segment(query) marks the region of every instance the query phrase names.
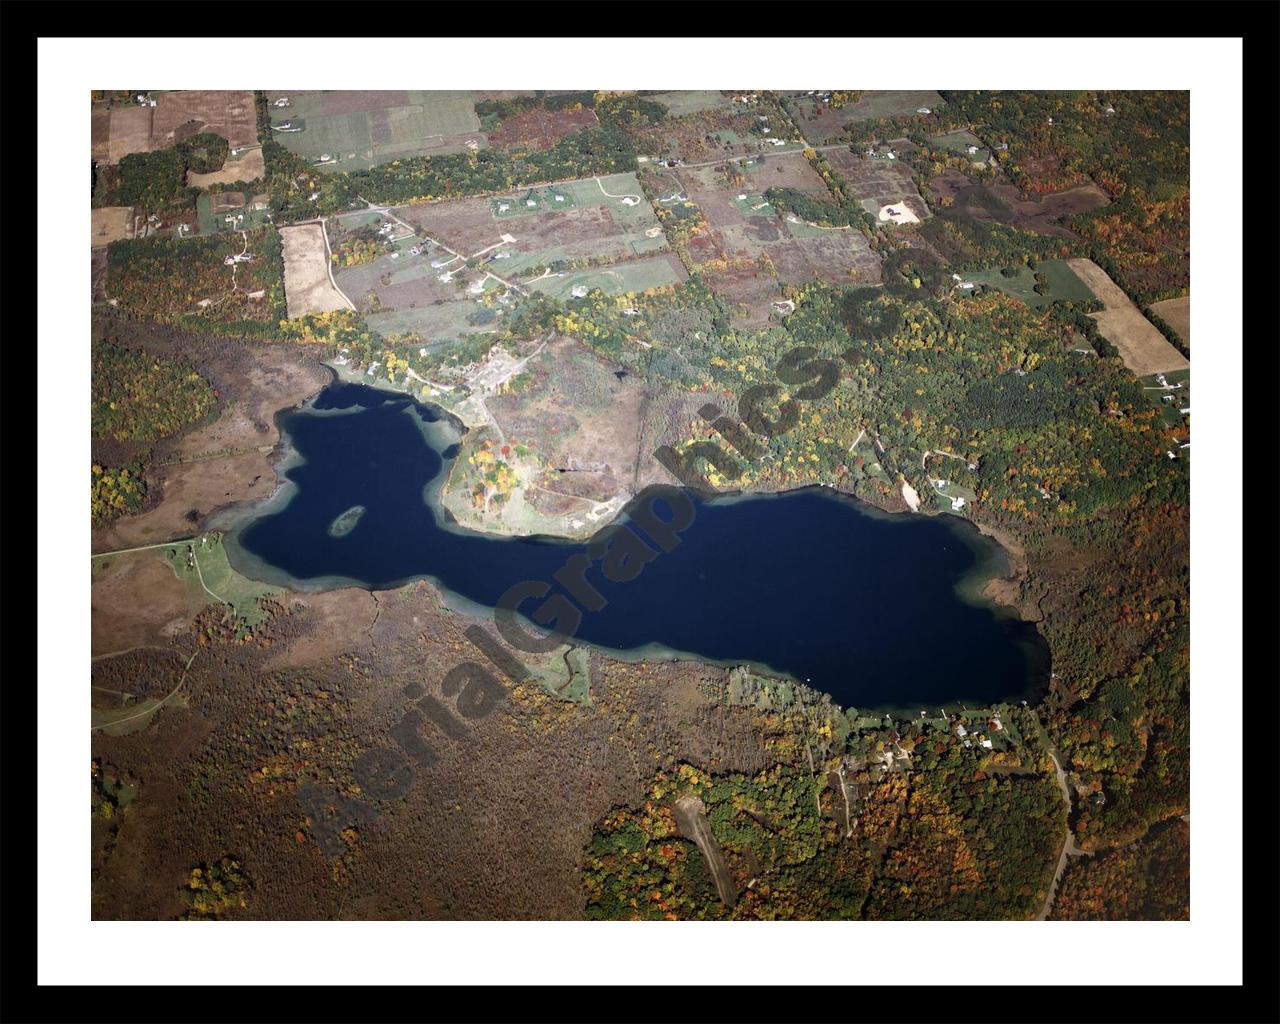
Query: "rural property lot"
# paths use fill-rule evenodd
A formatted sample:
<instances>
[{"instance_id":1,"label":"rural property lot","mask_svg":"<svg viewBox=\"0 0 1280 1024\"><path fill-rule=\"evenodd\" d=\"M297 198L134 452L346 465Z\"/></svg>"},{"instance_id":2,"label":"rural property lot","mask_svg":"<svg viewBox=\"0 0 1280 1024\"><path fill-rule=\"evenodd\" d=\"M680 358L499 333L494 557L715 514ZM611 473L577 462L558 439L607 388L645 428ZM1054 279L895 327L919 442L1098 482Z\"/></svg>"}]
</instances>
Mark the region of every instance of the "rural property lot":
<instances>
[{"instance_id":1,"label":"rural property lot","mask_svg":"<svg viewBox=\"0 0 1280 1024\"><path fill-rule=\"evenodd\" d=\"M954 210L974 220L988 220L1029 230L1042 235L1074 239L1077 235L1059 222L1064 217L1098 208L1109 203L1107 194L1093 183L1035 198L1025 196L1014 184L1003 181L990 185L977 183L960 172L949 169L928 183L929 190L941 201L949 199Z\"/></svg>"},{"instance_id":2,"label":"rural property lot","mask_svg":"<svg viewBox=\"0 0 1280 1024\"><path fill-rule=\"evenodd\" d=\"M699 265L709 265L706 272L709 285L732 303L743 305L747 324L767 322L770 303L781 297L780 285L822 280L833 284L880 283L880 262L860 230L813 227L797 219L791 224L763 202L762 193L769 187L787 187L825 197L829 194L821 179L801 154L771 155L746 167L736 163L746 184L735 184L724 176L719 167L678 168L676 173L690 200L698 206L706 220L708 229L689 243L689 253ZM772 264L774 277L755 263L765 256Z\"/></svg>"},{"instance_id":3,"label":"rural property lot","mask_svg":"<svg viewBox=\"0 0 1280 1024\"><path fill-rule=\"evenodd\" d=\"M240 149L258 145L253 95L251 91L192 90L152 93L156 107L114 102L95 105L91 120L92 157L114 164L129 153L146 152L169 147L199 132L213 132L227 139L231 148Z\"/></svg>"},{"instance_id":4,"label":"rural property lot","mask_svg":"<svg viewBox=\"0 0 1280 1024\"><path fill-rule=\"evenodd\" d=\"M1093 294L1064 260L1049 260L1037 262L1036 272L1044 274L1049 290L1044 296L1034 292L1035 274L1023 263L1016 264L1017 276L1007 279L998 268L966 274L968 280L988 286L1018 299L1032 307L1038 307L1060 300L1083 301L1093 298Z\"/></svg>"},{"instance_id":5,"label":"rural property lot","mask_svg":"<svg viewBox=\"0 0 1280 1024\"><path fill-rule=\"evenodd\" d=\"M627 173L563 183L542 188L520 190L504 196L418 204L394 209L396 216L466 257L488 250L493 272L518 283L536 277L554 261L606 260L619 261L662 251L667 246L656 217L643 195L634 174Z\"/></svg>"},{"instance_id":6,"label":"rural property lot","mask_svg":"<svg viewBox=\"0 0 1280 1024\"><path fill-rule=\"evenodd\" d=\"M819 94L796 93L788 96L784 102L795 119L805 138L812 145L820 145L837 140L846 125L858 121L888 117L913 115L918 108L926 107L935 112L946 104L936 91L890 91L864 91L857 102L833 109L829 103L823 103Z\"/></svg>"},{"instance_id":7,"label":"rural property lot","mask_svg":"<svg viewBox=\"0 0 1280 1024\"><path fill-rule=\"evenodd\" d=\"M1178 335L1186 346L1190 347L1190 296L1186 296L1152 303L1150 308L1155 314L1166 322Z\"/></svg>"},{"instance_id":8,"label":"rural property lot","mask_svg":"<svg viewBox=\"0 0 1280 1024\"><path fill-rule=\"evenodd\" d=\"M349 171L366 169L399 158L438 153L453 153L488 145L474 110L474 94L466 91L386 91L273 91L267 93L274 127L287 123L301 131L273 131L273 137L286 148L317 164L323 154L331 158L322 165ZM275 101L288 98L289 106L275 107Z\"/></svg>"},{"instance_id":9,"label":"rural property lot","mask_svg":"<svg viewBox=\"0 0 1280 1024\"><path fill-rule=\"evenodd\" d=\"M203 188L216 184L231 184L237 182L249 183L264 178L265 168L261 147L255 147L233 158L229 157L219 171L202 174L188 172L187 185Z\"/></svg>"},{"instance_id":10,"label":"rural property lot","mask_svg":"<svg viewBox=\"0 0 1280 1024\"><path fill-rule=\"evenodd\" d=\"M328 274L328 256L322 228L318 223L281 228L287 313L291 319L309 313L316 313L348 308L347 303L331 283Z\"/></svg>"},{"instance_id":11,"label":"rural property lot","mask_svg":"<svg viewBox=\"0 0 1280 1024\"><path fill-rule=\"evenodd\" d=\"M732 104L729 96L720 91L710 90L688 90L655 94L646 98L663 104L672 116L678 117L718 108L730 108Z\"/></svg>"},{"instance_id":12,"label":"rural property lot","mask_svg":"<svg viewBox=\"0 0 1280 1024\"><path fill-rule=\"evenodd\" d=\"M428 342L491 328L503 312L480 301L482 292L502 288L504 282L531 287L568 299L577 290L599 288L612 294L653 289L686 280L684 268L674 257L658 255L667 248L661 228L634 175L628 173L524 189L502 196L417 204L392 209L388 216L410 226L417 236L404 232L391 251L368 263L335 271L338 285L366 315L371 328L384 335L409 334ZM343 225L381 215L370 212L342 216ZM581 266L587 262L601 261L608 266Z\"/></svg>"},{"instance_id":13,"label":"rural property lot","mask_svg":"<svg viewBox=\"0 0 1280 1024\"><path fill-rule=\"evenodd\" d=\"M114 240L132 238L133 211L132 207L103 207L92 210L92 247L104 246Z\"/></svg>"},{"instance_id":14,"label":"rural property lot","mask_svg":"<svg viewBox=\"0 0 1280 1024\"><path fill-rule=\"evenodd\" d=\"M840 148L823 154L831 168L845 181L848 194L857 198L868 213L878 214L882 207L892 204L903 204L922 221L932 215L916 189L910 169L897 161L879 157L869 157Z\"/></svg>"},{"instance_id":15,"label":"rural property lot","mask_svg":"<svg viewBox=\"0 0 1280 1024\"><path fill-rule=\"evenodd\" d=\"M1074 272L1106 307L1102 312L1090 314L1097 323L1099 331L1118 349L1125 364L1139 377L1158 372L1189 368L1189 361L1149 322L1121 289L1113 283L1109 276L1091 260L1084 258L1073 258L1066 261Z\"/></svg>"}]
</instances>

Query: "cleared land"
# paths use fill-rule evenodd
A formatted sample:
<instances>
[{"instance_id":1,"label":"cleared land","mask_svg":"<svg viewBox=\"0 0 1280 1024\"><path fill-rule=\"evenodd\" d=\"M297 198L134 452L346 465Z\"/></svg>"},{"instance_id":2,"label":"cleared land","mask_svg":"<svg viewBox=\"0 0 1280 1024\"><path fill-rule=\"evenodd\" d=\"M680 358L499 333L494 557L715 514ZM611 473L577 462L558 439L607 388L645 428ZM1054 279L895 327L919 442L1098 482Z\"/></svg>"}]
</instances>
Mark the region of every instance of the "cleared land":
<instances>
[{"instance_id":1,"label":"cleared land","mask_svg":"<svg viewBox=\"0 0 1280 1024\"><path fill-rule=\"evenodd\" d=\"M296 154L319 164L320 157L327 154L331 159L320 165L345 170L363 170L399 158L436 153L454 153L488 146L474 110L475 95L468 91L443 91L378 90L374 91L268 91L273 126L288 123L293 130L272 132L274 139ZM287 97L289 106L277 108L273 103Z\"/></svg>"},{"instance_id":2,"label":"cleared land","mask_svg":"<svg viewBox=\"0 0 1280 1024\"><path fill-rule=\"evenodd\" d=\"M714 90L687 90L655 94L646 98L660 103L667 107L670 114L677 117L712 109L732 107L731 101L723 92Z\"/></svg>"},{"instance_id":3,"label":"cleared land","mask_svg":"<svg viewBox=\"0 0 1280 1024\"><path fill-rule=\"evenodd\" d=\"M733 305L745 326L760 325L769 320L771 304L781 298L781 285L821 280L831 284L880 283L880 259L872 252L865 236L857 229L816 227L790 215L782 216L763 200L763 192L772 187L795 189L825 200L830 197L826 186L801 153L772 155L746 162L733 162L728 176L721 166L679 168L674 172L654 171L653 187L664 189L678 183L682 192L699 208L707 226L689 242L688 253L704 274L708 284Z\"/></svg>"},{"instance_id":4,"label":"cleared land","mask_svg":"<svg viewBox=\"0 0 1280 1024\"><path fill-rule=\"evenodd\" d=\"M256 147L233 158L229 157L219 171L203 174L188 172L187 185L203 188L216 184L231 184L237 182L249 183L264 178L265 168L261 147Z\"/></svg>"},{"instance_id":5,"label":"cleared land","mask_svg":"<svg viewBox=\"0 0 1280 1024\"><path fill-rule=\"evenodd\" d=\"M589 291L598 289L611 295L645 291L681 283L688 279L687 271L674 254L663 254L605 267L594 268L576 272L565 272L551 277L537 279L529 286L563 300L573 297L575 290L585 289Z\"/></svg>"},{"instance_id":6,"label":"cleared land","mask_svg":"<svg viewBox=\"0 0 1280 1024\"><path fill-rule=\"evenodd\" d=\"M511 149L547 149L554 145L559 139L580 129L598 124L598 117L592 109L552 111L540 106L529 109L502 121L498 126L486 134L490 146Z\"/></svg>"},{"instance_id":7,"label":"cleared land","mask_svg":"<svg viewBox=\"0 0 1280 1024\"><path fill-rule=\"evenodd\" d=\"M1076 275L1065 260L1050 260L1038 262L1036 271L1045 277L1049 290L1042 295L1033 291L1036 283L1034 273L1023 263L1016 264L1017 276L1008 279L997 269L975 272L965 275L966 279L979 284L983 284L1016 298L1033 307L1042 306L1060 300L1083 301L1093 298L1093 294L1083 281Z\"/></svg>"},{"instance_id":8,"label":"cleared land","mask_svg":"<svg viewBox=\"0 0 1280 1024\"><path fill-rule=\"evenodd\" d=\"M1164 300L1151 304L1151 310L1171 327L1188 347L1190 346L1190 296Z\"/></svg>"},{"instance_id":9,"label":"cleared land","mask_svg":"<svg viewBox=\"0 0 1280 1024\"><path fill-rule=\"evenodd\" d=\"M149 644L163 645L185 628L190 618L199 609L190 605L185 585L177 579L165 560L161 549L94 559L92 566L91 602L91 653L95 657Z\"/></svg>"},{"instance_id":10,"label":"cleared land","mask_svg":"<svg viewBox=\"0 0 1280 1024\"><path fill-rule=\"evenodd\" d=\"M882 207L893 205L906 206L919 220L927 219L931 214L915 186L910 169L898 161L879 157L870 157L843 149L824 153L827 163L844 180L848 194L857 198L865 211L878 217Z\"/></svg>"},{"instance_id":11,"label":"cleared land","mask_svg":"<svg viewBox=\"0 0 1280 1024\"><path fill-rule=\"evenodd\" d=\"M1059 221L1067 217L1107 205L1110 199L1097 185L1090 184L1038 197L1027 196L1011 183L979 184L956 170L948 170L928 183L928 189L938 200L971 219L996 222L1025 229L1043 235L1075 239L1077 235Z\"/></svg>"},{"instance_id":12,"label":"cleared land","mask_svg":"<svg viewBox=\"0 0 1280 1024\"><path fill-rule=\"evenodd\" d=\"M169 147L199 132L213 132L227 139L231 148L241 149L257 145L256 117L252 91L185 90L152 94L157 104L154 108L128 103L95 106L91 122L91 150L95 158L114 164L129 153L146 152Z\"/></svg>"},{"instance_id":13,"label":"cleared land","mask_svg":"<svg viewBox=\"0 0 1280 1024\"><path fill-rule=\"evenodd\" d=\"M330 281L328 274L329 262L322 228L318 223L281 228L287 311L290 318L316 313L348 308L348 304Z\"/></svg>"},{"instance_id":14,"label":"cleared land","mask_svg":"<svg viewBox=\"0 0 1280 1024\"><path fill-rule=\"evenodd\" d=\"M893 90L879 91L863 91L860 100L833 109L829 103L823 103L819 95L791 94L786 101L806 140L813 145L820 145L835 140L847 125L864 120L912 115L923 106L935 112L946 104L938 92L930 90L916 91Z\"/></svg>"},{"instance_id":15,"label":"cleared land","mask_svg":"<svg viewBox=\"0 0 1280 1024\"><path fill-rule=\"evenodd\" d=\"M134 215L132 207L104 207L92 209L92 247L104 246L113 241L132 237L132 233Z\"/></svg>"},{"instance_id":16,"label":"cleared land","mask_svg":"<svg viewBox=\"0 0 1280 1024\"><path fill-rule=\"evenodd\" d=\"M1143 315L1127 296L1100 267L1087 258L1073 258L1067 261L1073 271L1106 307L1102 312L1090 314L1097 323L1100 333L1115 345L1126 365L1139 377L1158 372L1189 368L1189 362Z\"/></svg>"}]
</instances>

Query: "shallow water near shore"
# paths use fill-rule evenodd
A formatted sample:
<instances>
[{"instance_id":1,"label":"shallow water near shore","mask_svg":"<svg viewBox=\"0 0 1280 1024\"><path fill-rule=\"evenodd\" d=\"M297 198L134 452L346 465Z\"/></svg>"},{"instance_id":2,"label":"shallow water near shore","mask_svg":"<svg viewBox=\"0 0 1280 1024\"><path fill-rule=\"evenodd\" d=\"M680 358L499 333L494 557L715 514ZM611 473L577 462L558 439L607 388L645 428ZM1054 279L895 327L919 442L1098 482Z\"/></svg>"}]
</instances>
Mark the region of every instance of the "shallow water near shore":
<instances>
[{"instance_id":1,"label":"shallow water near shore","mask_svg":"<svg viewBox=\"0 0 1280 1024\"><path fill-rule=\"evenodd\" d=\"M847 707L935 711L940 705L1033 698L1048 681L1049 650L1033 625L981 597L984 582L1008 570L1001 547L959 517L887 514L825 488L807 488L775 495L735 495L702 500L690 494L695 514L669 554L652 542L640 573L627 582L609 582L594 563L584 577L606 602L599 610L584 610L572 638L629 658L685 656L722 664L743 664L808 683ZM268 501L237 513L226 534L228 554L237 570L253 578L307 592L352 585L381 590L421 577L436 583L456 607L474 611L493 608L511 585L530 580L548 585L548 597L566 592L553 575L587 545L553 538L489 536L460 528L439 508L439 491L461 435L445 413L403 395L353 384L333 384L301 408L281 415L280 426L290 453L278 468L283 482ZM531 616L542 601L534 598L519 609ZM670 519L670 506L657 504L658 514ZM645 505L643 493L628 508Z\"/></svg>"}]
</instances>

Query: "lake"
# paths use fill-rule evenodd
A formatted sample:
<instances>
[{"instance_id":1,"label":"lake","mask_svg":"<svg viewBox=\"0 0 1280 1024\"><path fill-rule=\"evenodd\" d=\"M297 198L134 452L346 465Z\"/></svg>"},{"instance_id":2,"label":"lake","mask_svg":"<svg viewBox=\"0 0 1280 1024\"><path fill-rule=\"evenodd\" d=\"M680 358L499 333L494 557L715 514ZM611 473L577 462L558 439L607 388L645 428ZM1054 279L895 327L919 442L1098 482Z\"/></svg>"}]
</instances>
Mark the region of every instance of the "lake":
<instances>
[{"instance_id":1,"label":"lake","mask_svg":"<svg viewBox=\"0 0 1280 1024\"><path fill-rule=\"evenodd\" d=\"M1034 697L1048 680L1049 650L1033 625L979 597L984 581L1007 570L1002 550L959 516L889 515L825 488L807 488L779 495L719 496L703 501L686 491L695 513L670 553L658 549L629 582L609 582L593 564L585 577L606 602L600 610L584 610L574 638L633 658L681 655L724 664L744 664L802 681L828 693L844 707L915 710L963 701L977 704ZM407 396L353 384L333 384L302 408L280 415L281 436L292 451L279 469L284 481L269 500L244 514L226 535L233 566L253 578L306 591L354 585L379 590L427 577L460 609L493 608L507 589L520 581L546 582L554 595L565 593L552 575L587 545L553 538L500 538L461 529L439 508L438 495L461 435L446 415ZM658 514L670 519L670 506L658 503ZM531 615L538 600L519 609Z\"/></svg>"}]
</instances>

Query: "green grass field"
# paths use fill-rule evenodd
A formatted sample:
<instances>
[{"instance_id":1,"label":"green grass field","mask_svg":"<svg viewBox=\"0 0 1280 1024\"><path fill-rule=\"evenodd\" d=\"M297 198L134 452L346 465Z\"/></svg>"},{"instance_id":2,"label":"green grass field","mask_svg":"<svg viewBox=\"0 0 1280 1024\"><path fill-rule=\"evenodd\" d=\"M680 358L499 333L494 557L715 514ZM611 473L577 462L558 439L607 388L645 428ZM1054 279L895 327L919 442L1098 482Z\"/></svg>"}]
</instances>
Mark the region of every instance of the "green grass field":
<instances>
[{"instance_id":1,"label":"green grass field","mask_svg":"<svg viewBox=\"0 0 1280 1024\"><path fill-rule=\"evenodd\" d=\"M992 156L991 151L986 148L978 137L970 132L962 130L934 137L929 140L933 147L960 155L969 156L973 162L985 162ZM974 154L968 153L968 146L976 146L978 151Z\"/></svg>"},{"instance_id":2,"label":"green grass field","mask_svg":"<svg viewBox=\"0 0 1280 1024\"><path fill-rule=\"evenodd\" d=\"M528 665L531 676L548 692L564 700L581 705L590 705L590 688L589 649L582 647L573 647L568 650L567 655L555 651L547 665Z\"/></svg>"},{"instance_id":3,"label":"green grass field","mask_svg":"<svg viewBox=\"0 0 1280 1024\"><path fill-rule=\"evenodd\" d=\"M868 93L858 104L846 106L843 110L851 112L850 121L912 115L919 107L927 107L935 111L946 105L945 101L937 91L885 90L877 93Z\"/></svg>"},{"instance_id":4,"label":"green grass field","mask_svg":"<svg viewBox=\"0 0 1280 1024\"><path fill-rule=\"evenodd\" d=\"M670 115L677 117L712 109L732 107L730 100L719 91L711 90L691 90L660 93L646 98L661 103L668 108Z\"/></svg>"},{"instance_id":5,"label":"green grass field","mask_svg":"<svg viewBox=\"0 0 1280 1024\"><path fill-rule=\"evenodd\" d=\"M772 216L776 212L773 206L766 200L761 193L736 193L730 201L733 206L746 216Z\"/></svg>"},{"instance_id":6,"label":"green grass field","mask_svg":"<svg viewBox=\"0 0 1280 1024\"><path fill-rule=\"evenodd\" d=\"M470 91L409 91L407 104L387 106L371 110L326 115L324 93L290 96L290 106L270 109L274 126L287 121L304 129L299 132L273 132L273 138L291 151L313 162L326 152L332 159L326 166L348 170L363 170L394 159L429 153L457 152L467 148L461 143L444 145L444 137L471 134L479 149L487 146L474 110L474 96ZM268 93L272 101L280 94Z\"/></svg>"},{"instance_id":7,"label":"green grass field","mask_svg":"<svg viewBox=\"0 0 1280 1024\"><path fill-rule=\"evenodd\" d=\"M468 317L482 307L474 299L459 292L459 299L441 304L366 314L365 319L372 331L382 336L409 335L417 337L428 343L461 338L470 333L494 329L497 325L478 326L468 323Z\"/></svg>"},{"instance_id":8,"label":"green grass field","mask_svg":"<svg viewBox=\"0 0 1280 1024\"><path fill-rule=\"evenodd\" d=\"M1046 277L1049 289L1045 296L1034 292L1034 273L1024 264L1017 265L1018 275L1013 278L1007 278L997 269L962 274L965 280L986 285L1018 299L1033 307L1039 307L1058 300L1085 301L1095 297L1063 260L1048 260L1038 264L1037 269Z\"/></svg>"},{"instance_id":9,"label":"green grass field","mask_svg":"<svg viewBox=\"0 0 1280 1024\"><path fill-rule=\"evenodd\" d=\"M679 283L681 278L666 257L652 257L603 268L595 268L531 282L528 286L562 300L573 298L573 289L585 287L589 291L598 289L608 295L617 295L629 292L639 292Z\"/></svg>"},{"instance_id":10,"label":"green grass field","mask_svg":"<svg viewBox=\"0 0 1280 1024\"><path fill-rule=\"evenodd\" d=\"M258 599L282 592L278 589L249 579L236 572L230 565L220 535L212 532L190 541L180 542L165 548L165 556L176 575L185 582L193 595L205 603L217 601L229 606L238 620L242 620L247 628L252 629L267 619L267 614L259 607ZM192 552L193 558L189 561L187 552Z\"/></svg>"}]
</instances>

